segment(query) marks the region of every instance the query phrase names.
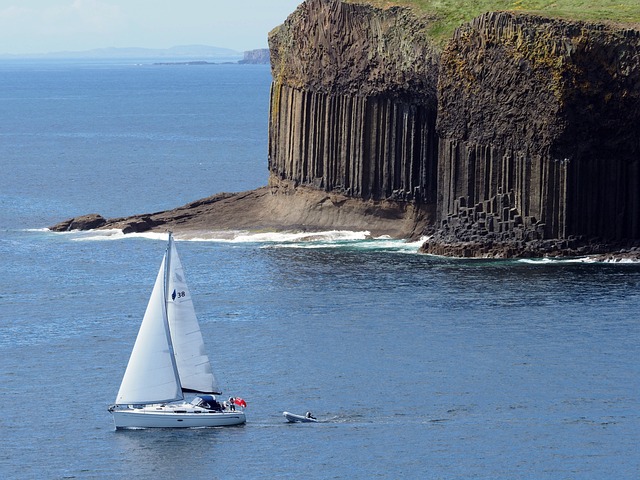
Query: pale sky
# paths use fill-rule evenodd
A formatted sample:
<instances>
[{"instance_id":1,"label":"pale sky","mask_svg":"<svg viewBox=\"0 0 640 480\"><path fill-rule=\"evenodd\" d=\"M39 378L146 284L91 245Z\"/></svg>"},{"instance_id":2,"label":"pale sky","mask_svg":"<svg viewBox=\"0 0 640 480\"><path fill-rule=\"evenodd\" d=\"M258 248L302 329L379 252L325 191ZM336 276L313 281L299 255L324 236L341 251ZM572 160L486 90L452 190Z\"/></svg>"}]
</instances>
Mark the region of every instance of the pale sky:
<instances>
[{"instance_id":1,"label":"pale sky","mask_svg":"<svg viewBox=\"0 0 640 480\"><path fill-rule=\"evenodd\" d=\"M267 35L270 30L281 23L303 0L0 0L0 54L24 54L88 50L96 48L119 47L165 48L174 46L199 44L226 48L241 51L267 47Z\"/></svg>"}]
</instances>

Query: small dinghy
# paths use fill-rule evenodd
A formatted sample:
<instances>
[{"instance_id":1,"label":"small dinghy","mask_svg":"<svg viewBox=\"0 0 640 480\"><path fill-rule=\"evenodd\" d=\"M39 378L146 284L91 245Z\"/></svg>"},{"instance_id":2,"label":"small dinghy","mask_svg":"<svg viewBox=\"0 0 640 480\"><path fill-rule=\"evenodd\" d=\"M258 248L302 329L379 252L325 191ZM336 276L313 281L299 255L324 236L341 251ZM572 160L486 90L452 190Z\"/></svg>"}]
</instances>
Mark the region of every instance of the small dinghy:
<instances>
[{"instance_id":1,"label":"small dinghy","mask_svg":"<svg viewBox=\"0 0 640 480\"><path fill-rule=\"evenodd\" d=\"M309 411L304 415L299 415L284 411L283 415L288 421L292 423L299 422L305 423L306 422L316 423L318 421Z\"/></svg>"}]
</instances>

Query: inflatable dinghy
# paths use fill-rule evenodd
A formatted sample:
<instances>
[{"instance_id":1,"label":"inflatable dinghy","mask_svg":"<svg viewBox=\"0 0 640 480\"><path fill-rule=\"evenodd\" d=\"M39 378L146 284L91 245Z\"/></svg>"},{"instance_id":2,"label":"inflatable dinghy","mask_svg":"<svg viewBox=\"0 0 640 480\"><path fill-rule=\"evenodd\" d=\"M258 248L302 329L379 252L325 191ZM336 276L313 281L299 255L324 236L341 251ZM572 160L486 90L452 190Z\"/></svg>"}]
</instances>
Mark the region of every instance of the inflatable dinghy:
<instances>
[{"instance_id":1,"label":"inflatable dinghy","mask_svg":"<svg viewBox=\"0 0 640 480\"><path fill-rule=\"evenodd\" d=\"M298 422L307 422L316 423L317 419L313 417L310 413L307 413L307 415L299 415L284 411L283 415L288 421L293 423Z\"/></svg>"}]
</instances>

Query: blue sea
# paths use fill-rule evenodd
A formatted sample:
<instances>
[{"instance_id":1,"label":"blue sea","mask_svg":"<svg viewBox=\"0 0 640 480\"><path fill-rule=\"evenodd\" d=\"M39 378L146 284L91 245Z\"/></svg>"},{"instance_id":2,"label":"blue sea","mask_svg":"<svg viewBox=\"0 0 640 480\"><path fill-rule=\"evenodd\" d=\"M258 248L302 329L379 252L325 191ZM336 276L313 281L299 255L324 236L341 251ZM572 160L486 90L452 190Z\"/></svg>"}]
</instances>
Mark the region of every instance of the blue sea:
<instances>
[{"instance_id":1,"label":"blue sea","mask_svg":"<svg viewBox=\"0 0 640 480\"><path fill-rule=\"evenodd\" d=\"M314 479L638 479L640 473L640 263L600 264L580 259L565 261L512 261L447 259L417 254L418 244L368 236L367 232L327 232L313 236L239 232L227 238L176 239L209 353L225 394L241 396L248 402L246 426L216 429L115 431L107 406L114 401L167 241L162 235L123 236L117 232L53 234L44 228L69 217L94 212L111 217L169 209L221 191L242 191L266 184L268 99L271 78L268 66L230 65L156 65L146 62L16 61L0 62L0 253L2 260L0 283L0 432L0 478L25 479L309 478ZM321 420L319 424L287 424L281 411L312 412Z\"/></svg>"}]
</instances>

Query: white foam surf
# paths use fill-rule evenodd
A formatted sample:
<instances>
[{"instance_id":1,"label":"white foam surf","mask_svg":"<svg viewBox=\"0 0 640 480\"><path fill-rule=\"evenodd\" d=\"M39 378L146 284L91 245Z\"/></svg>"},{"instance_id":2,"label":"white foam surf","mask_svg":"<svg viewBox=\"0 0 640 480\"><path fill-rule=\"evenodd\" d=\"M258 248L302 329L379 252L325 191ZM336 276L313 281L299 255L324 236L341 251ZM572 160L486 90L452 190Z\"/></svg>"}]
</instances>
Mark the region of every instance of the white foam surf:
<instances>
[{"instance_id":1,"label":"white foam surf","mask_svg":"<svg viewBox=\"0 0 640 480\"><path fill-rule=\"evenodd\" d=\"M384 251L406 253L417 253L419 248L425 242L426 236L417 241L412 242L400 239L394 239L388 236L371 237L368 232L321 232L328 234L310 238L294 239L290 241L282 242L264 246L263 248L284 248L307 249L351 249L375 251Z\"/></svg>"},{"instance_id":2,"label":"white foam surf","mask_svg":"<svg viewBox=\"0 0 640 480\"><path fill-rule=\"evenodd\" d=\"M399 239L394 239L388 236L372 237L369 231L358 231L332 230L313 232L253 232L240 230L226 231L192 232L182 232L174 233L175 241L209 242L224 243L255 244L262 248L328 249L337 248L347 248L365 250L390 251L408 253L417 253L419 248L428 237L424 237L416 241L407 241ZM97 230L62 232L52 232L58 235L67 236L71 241L85 242L98 241L116 241L133 238L143 238L151 240L166 240L166 233L156 232L132 233L124 234L121 230L114 229L110 230Z\"/></svg>"},{"instance_id":3,"label":"white foam surf","mask_svg":"<svg viewBox=\"0 0 640 480\"><path fill-rule=\"evenodd\" d=\"M111 229L107 230L91 230L81 231L59 232L52 232L67 237L72 241L82 242L87 241L108 241L121 240L131 238L144 238L152 240L166 240L168 234L155 232L124 234L120 229Z\"/></svg>"},{"instance_id":4,"label":"white foam surf","mask_svg":"<svg viewBox=\"0 0 640 480\"><path fill-rule=\"evenodd\" d=\"M640 260L630 258L618 257L603 258L599 256L586 256L584 257L560 258L553 258L523 259L517 260L521 263L544 265L551 265L555 264L559 265L566 264L597 264L601 263L612 264L636 264L640 263Z\"/></svg>"}]
</instances>

